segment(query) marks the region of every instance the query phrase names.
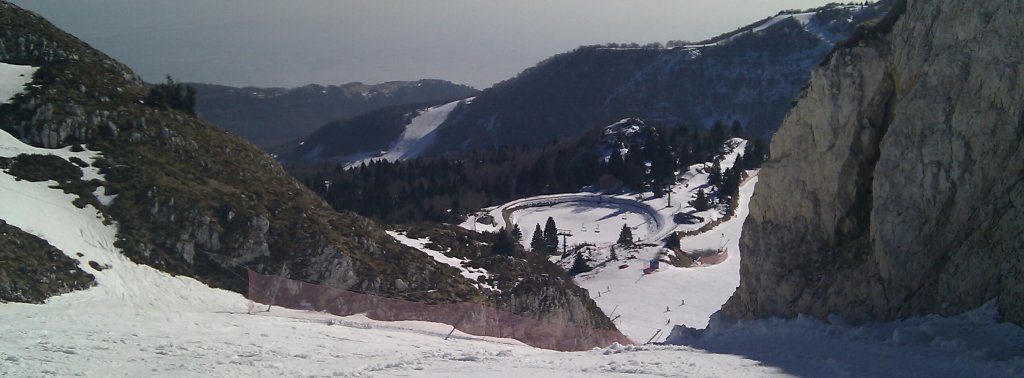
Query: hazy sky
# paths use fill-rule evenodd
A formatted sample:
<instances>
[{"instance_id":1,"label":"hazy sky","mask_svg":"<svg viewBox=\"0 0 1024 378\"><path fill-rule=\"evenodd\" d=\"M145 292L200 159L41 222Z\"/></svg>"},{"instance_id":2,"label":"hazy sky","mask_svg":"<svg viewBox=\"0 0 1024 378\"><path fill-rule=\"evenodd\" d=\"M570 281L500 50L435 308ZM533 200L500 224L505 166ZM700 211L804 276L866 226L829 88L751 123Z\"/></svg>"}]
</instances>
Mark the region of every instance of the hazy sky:
<instances>
[{"instance_id":1,"label":"hazy sky","mask_svg":"<svg viewBox=\"0 0 1024 378\"><path fill-rule=\"evenodd\" d=\"M665 42L669 40L702 40L775 14L784 9L817 7L828 0L347 0L12 0L16 4L39 13L57 25L126 64L149 81L160 81L166 73L181 81L195 81L241 86L296 86L310 83L335 84L358 81L367 83L428 78L445 79L482 88L508 78L550 56L582 45L612 42Z\"/></svg>"}]
</instances>

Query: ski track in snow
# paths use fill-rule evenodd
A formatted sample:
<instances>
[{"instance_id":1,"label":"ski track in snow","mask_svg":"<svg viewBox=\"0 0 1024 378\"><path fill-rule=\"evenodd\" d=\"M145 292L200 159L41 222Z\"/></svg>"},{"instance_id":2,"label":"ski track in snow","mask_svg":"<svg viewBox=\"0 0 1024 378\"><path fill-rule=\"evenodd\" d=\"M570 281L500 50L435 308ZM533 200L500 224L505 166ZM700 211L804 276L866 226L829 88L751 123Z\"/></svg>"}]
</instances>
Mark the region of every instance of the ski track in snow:
<instances>
[{"instance_id":1,"label":"ski track in snow","mask_svg":"<svg viewBox=\"0 0 1024 378\"><path fill-rule=\"evenodd\" d=\"M52 182L19 181L0 171L0 219L44 239L80 262L81 268L97 277L97 287L49 298L45 304L0 303L0 376L291 376L367 377L371 376L500 377L508 376L555 377L625 376L635 377L708 376L967 376L1024 376L1024 331L1016 326L994 321L994 304L955 318L932 317L854 327L832 318L831 324L805 318L793 320L772 319L730 324L716 320L706 332L677 328L672 341L691 345L610 346L583 352L556 352L529 347L512 340L472 336L456 331L446 340L450 326L423 322L378 322L359 315L345 317L279 308L248 314L253 308L266 309L236 293L211 288L191 278L171 275L129 261L113 246L117 225L107 225L93 207L78 208L71 204L72 196L48 187ZM607 311L608 304L619 303L622 315L632 306L642 309L651 305L637 301L642 295L672 302L682 294L687 300L687 311L711 309L734 284L736 257L711 268L658 272L642 280L635 294L619 301L613 298L625 290L611 273L581 280L595 294L599 285L616 286L598 302ZM92 162L98 154L90 151L50 150L25 145L6 132L0 132L0 157L22 154L48 154ZM721 241L714 233L738 235L742 214L711 232L683 240L684 246L715 246ZM671 321L689 325L707 323L695 312ZM23 78L0 68L0 88ZM743 186L744 205L748 201L756 180ZM84 169L85 179L102 178L94 167ZM100 272L88 266L89 260L110 266ZM670 287L662 285L675 275L684 277ZM710 293L706 303L697 294ZM638 322L648 321L637 315L630 315Z\"/></svg>"}]
</instances>

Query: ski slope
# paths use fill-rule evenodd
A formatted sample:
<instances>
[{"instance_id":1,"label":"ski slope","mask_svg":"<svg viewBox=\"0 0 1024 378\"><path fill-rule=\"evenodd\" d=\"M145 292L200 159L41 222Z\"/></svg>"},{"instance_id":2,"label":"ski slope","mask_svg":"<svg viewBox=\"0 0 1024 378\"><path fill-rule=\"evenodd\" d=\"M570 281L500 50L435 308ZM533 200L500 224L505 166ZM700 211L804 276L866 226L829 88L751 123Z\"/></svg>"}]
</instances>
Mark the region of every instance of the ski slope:
<instances>
[{"instance_id":1,"label":"ski slope","mask_svg":"<svg viewBox=\"0 0 1024 378\"><path fill-rule=\"evenodd\" d=\"M711 315L719 310L721 306L732 294L739 283L740 255L738 241L747 212L747 207L758 179L754 177L741 187L740 209L734 217L708 232L681 239L682 250L716 249L724 245L730 251L729 258L719 265L695 268L679 268L663 263L656 273L645 275L642 271L650 260L656 258L661 250L660 246L644 248L635 253L636 259L618 261L576 277L577 283L588 290L593 298L606 314L613 318L619 330L632 339L640 342L665 340L675 325L683 325L695 328L705 328ZM617 268L623 263L630 265L625 269Z\"/></svg>"},{"instance_id":2,"label":"ski slope","mask_svg":"<svg viewBox=\"0 0 1024 378\"><path fill-rule=\"evenodd\" d=\"M345 158L352 161L347 166L352 167L378 160L393 161L413 159L420 156L435 141L437 128L446 120L448 116L460 103L471 102L473 98L468 98L425 109L418 115L412 119L403 132L386 150L371 156L359 156L360 154L352 155Z\"/></svg>"},{"instance_id":3,"label":"ski slope","mask_svg":"<svg viewBox=\"0 0 1024 378\"><path fill-rule=\"evenodd\" d=\"M594 270L576 277L577 284L587 289L594 300L625 335L636 341L664 341L675 324L704 329L711 314L717 311L739 285L739 266L741 259L738 243L748 204L757 182L756 171L740 188L739 210L731 219L706 232L681 239L682 250L716 249L724 247L730 252L725 262L714 266L694 268L677 268L663 263L655 274L646 275L641 271L662 252L663 239L673 232L696 230L727 215L722 206L698 213L689 203L701 189L707 187L711 162L693 165L679 175L679 181L668 191L672 194L657 198L651 193L608 195L592 193L573 193L536 196L517 200L483 211L498 223L497 228L518 224L523 234L521 244L528 249L537 224L543 228L547 218L552 217L559 229L573 234L565 238L569 247L583 242L597 246L588 257L597 265ZM719 164L723 170L731 168L744 151L747 141L735 137L725 142ZM618 260L608 261L623 225L630 227L633 236L638 242L656 245L629 251L618 248ZM677 224L672 221L673 215L680 212L691 213L705 220L694 224ZM479 215L463 223L462 228L481 227L475 222ZM558 261L564 267L571 266L574 256Z\"/></svg>"}]
</instances>

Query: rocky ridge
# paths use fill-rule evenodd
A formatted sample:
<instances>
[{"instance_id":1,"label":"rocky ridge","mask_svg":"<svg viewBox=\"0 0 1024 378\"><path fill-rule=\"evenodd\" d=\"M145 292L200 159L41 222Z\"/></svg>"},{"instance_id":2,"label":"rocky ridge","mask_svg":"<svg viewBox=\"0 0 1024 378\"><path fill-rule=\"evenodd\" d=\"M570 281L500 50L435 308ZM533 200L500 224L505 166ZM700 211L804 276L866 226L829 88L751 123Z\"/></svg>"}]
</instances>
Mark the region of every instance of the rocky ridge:
<instances>
[{"instance_id":1,"label":"rocky ridge","mask_svg":"<svg viewBox=\"0 0 1024 378\"><path fill-rule=\"evenodd\" d=\"M730 318L792 317L804 313L822 318L835 313L855 322L893 319L915 315L963 313L996 299L1005 320L1024 325L1024 206L1024 145L1024 86L1022 42L1024 2L1005 0L977 2L960 0L900 2L884 20L859 30L852 39L840 45L812 76L811 81L773 139L771 160L764 165L741 241L743 256L740 287L722 310Z\"/></svg>"}]
</instances>

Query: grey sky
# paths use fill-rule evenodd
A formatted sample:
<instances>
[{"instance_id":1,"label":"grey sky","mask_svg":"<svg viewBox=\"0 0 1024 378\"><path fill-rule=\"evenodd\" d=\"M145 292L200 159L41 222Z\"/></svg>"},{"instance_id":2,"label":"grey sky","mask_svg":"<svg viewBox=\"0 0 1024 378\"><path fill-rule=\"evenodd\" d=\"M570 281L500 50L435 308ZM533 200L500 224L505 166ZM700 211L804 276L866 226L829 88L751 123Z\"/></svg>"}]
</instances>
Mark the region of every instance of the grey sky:
<instances>
[{"instance_id":1,"label":"grey sky","mask_svg":"<svg viewBox=\"0 0 1024 378\"><path fill-rule=\"evenodd\" d=\"M825 0L473 0L105 0L76 1L58 0L13 0L17 4L33 11L129 66L149 81L159 81L167 73L182 81L195 81L241 86L296 86L310 83L335 84L356 81L368 83L429 78L445 79L482 88L510 77L549 56L587 44L614 42L664 42L670 40L702 40L772 15L783 9L815 7L830 2Z\"/></svg>"}]
</instances>

